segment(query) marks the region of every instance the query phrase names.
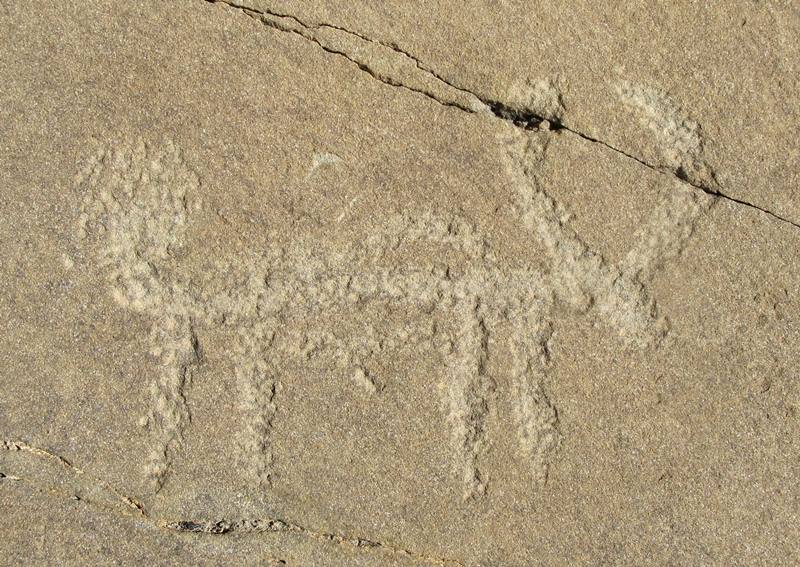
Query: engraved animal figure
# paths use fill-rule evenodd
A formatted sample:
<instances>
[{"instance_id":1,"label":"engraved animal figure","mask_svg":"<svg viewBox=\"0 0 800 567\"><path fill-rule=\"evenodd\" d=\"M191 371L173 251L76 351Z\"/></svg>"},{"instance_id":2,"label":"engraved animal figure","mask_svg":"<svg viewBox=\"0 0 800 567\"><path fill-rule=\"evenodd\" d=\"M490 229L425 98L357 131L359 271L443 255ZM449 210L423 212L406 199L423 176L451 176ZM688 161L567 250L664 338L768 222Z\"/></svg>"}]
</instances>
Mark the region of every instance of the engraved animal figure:
<instances>
[{"instance_id":1,"label":"engraved animal figure","mask_svg":"<svg viewBox=\"0 0 800 567\"><path fill-rule=\"evenodd\" d=\"M489 242L461 215L441 215L430 212L396 215L385 231L340 250L318 242L276 243L257 258L216 260L216 268L198 285L182 261L181 251L200 182L173 143L151 146L142 142L109 144L89 159L75 181L84 198L78 224L79 237L93 240L100 266L106 269L113 297L121 306L147 315L152 320L152 352L160 358L161 372L152 386L152 410L144 422L152 434L153 448L146 471L156 492L162 488L191 421L186 389L202 356L197 330L212 324L225 324L239 331L239 345L232 353L245 425L240 433L241 452L252 477L264 486L270 486L273 454L269 440L279 397L281 362L320 360L349 375L369 394L377 394L383 386L369 362L389 351L433 345L443 358L446 373L440 390L451 433L453 462L467 499L482 494L487 486L478 465L486 438L486 422L496 384L487 370L493 336L501 325L512 330L511 376L520 449L528 458L535 481L545 481L550 460L561 441L557 414L545 391L556 306L566 306L584 313L592 309L630 344L645 347L657 344L668 329L646 287L660 265L679 254L709 199L676 182L667 200L656 210L635 246L620 265L611 265L589 248L560 217L557 205L540 186L535 175L550 133L513 130L508 141L509 171L516 189L521 224L546 245L552 268L546 275L527 268L512 269L499 263ZM307 323L319 314L361 310L370 305L393 305L413 312L406 326L381 331L367 325L359 337ZM455 271L431 261L414 266L382 263L388 251L423 242L454 250L464 258L465 269Z\"/></svg>"}]
</instances>

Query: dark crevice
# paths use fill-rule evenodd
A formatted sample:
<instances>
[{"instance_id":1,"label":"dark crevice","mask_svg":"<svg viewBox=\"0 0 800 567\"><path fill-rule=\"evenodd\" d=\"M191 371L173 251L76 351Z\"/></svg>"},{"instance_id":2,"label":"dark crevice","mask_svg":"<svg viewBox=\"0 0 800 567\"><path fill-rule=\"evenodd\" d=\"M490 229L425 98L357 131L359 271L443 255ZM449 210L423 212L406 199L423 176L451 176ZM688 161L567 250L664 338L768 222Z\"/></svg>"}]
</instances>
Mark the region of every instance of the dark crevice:
<instances>
[{"instance_id":1,"label":"dark crevice","mask_svg":"<svg viewBox=\"0 0 800 567\"><path fill-rule=\"evenodd\" d=\"M382 552L388 555L404 556L422 564L426 564L459 567L464 567L463 563L453 559L421 554L405 548L360 537L321 531L314 531L296 524L277 519L242 519L236 520L201 521L187 520L172 522L160 522L161 526L170 531L203 535L234 535L239 537L267 533L276 533L293 534L317 540L321 542L339 544L361 549L367 549Z\"/></svg>"},{"instance_id":2,"label":"dark crevice","mask_svg":"<svg viewBox=\"0 0 800 567\"><path fill-rule=\"evenodd\" d=\"M725 200L757 210L780 221L787 223L797 228L800 228L800 224L793 221L785 217L779 215L769 210L763 208L756 205L725 194L719 191L714 192L703 187L699 188L710 195L718 197Z\"/></svg>"},{"instance_id":3,"label":"dark crevice","mask_svg":"<svg viewBox=\"0 0 800 567\"><path fill-rule=\"evenodd\" d=\"M559 130L564 129L563 123L553 118L549 119L538 115L528 110L521 110L515 109L499 101L481 99L481 98L474 95L490 109L493 115L500 119L508 121L520 128L527 130L538 130L547 122L547 128L551 130Z\"/></svg>"},{"instance_id":4,"label":"dark crevice","mask_svg":"<svg viewBox=\"0 0 800 567\"><path fill-rule=\"evenodd\" d=\"M88 494L103 494L122 507L127 513L120 512L116 507L112 508L93 498L87 500L76 494L69 496L94 508L126 518L144 522L150 525L176 533L204 535L221 535L230 534L236 536L258 535L268 533L294 535L324 543L344 545L368 551L382 552L390 556L407 557L420 564L459 567L465 567L463 563L454 559L422 553L396 544L368 539L355 535L310 529L301 525L275 518L227 520L187 520L173 521L152 517L142 504L118 491L109 483L99 478L93 477L83 470L73 465L62 456L20 441L10 440L0 440L0 451L20 453L57 464L65 476L55 472L47 481L31 481L0 471L0 482L15 481L29 482L44 494L59 494L50 486L63 485L68 487L73 483L80 483L80 488Z\"/></svg>"},{"instance_id":5,"label":"dark crevice","mask_svg":"<svg viewBox=\"0 0 800 567\"><path fill-rule=\"evenodd\" d=\"M411 60L417 68L434 78L446 86L481 102L490 111L491 115L526 130L537 130L545 128L555 132L567 132L593 144L599 144L612 151L634 161L655 172L673 177L711 196L729 201L761 212L800 229L800 224L752 203L727 195L720 189L720 185L712 175L713 187L692 181L682 167L676 169L651 164L638 157L597 138L568 126L558 118L541 116L529 110L515 108L503 102L483 97L469 90L454 84L421 62L417 57L402 49L396 44L373 39L362 34L339 26L325 23L309 24L294 15L276 12L265 8L257 9L226 0L204 0L212 4L219 3L240 11L266 26L283 32L292 33L312 42L324 51L344 58L375 79L387 85L419 94L440 105L460 110L472 114L486 114L480 110L452 101L443 100L433 93L406 85L380 74L364 63L355 59L346 52L334 49L325 45L314 36L311 31L325 28L339 31L370 43L382 46ZM280 24L269 18L279 18L291 20L308 33Z\"/></svg>"},{"instance_id":6,"label":"dark crevice","mask_svg":"<svg viewBox=\"0 0 800 567\"><path fill-rule=\"evenodd\" d=\"M342 57L375 79L389 86L402 89L422 95L436 103L444 106L451 107L474 114L476 111L458 103L450 101L443 101L433 94L423 90L414 88L382 75L364 63L353 58L347 53L325 45L312 35L280 24L268 17L290 19L306 30L317 29L323 25L311 26L304 23L296 17L251 8L229 2L225 0L204 0L208 3L215 4L223 4L229 7L239 10L267 27L283 32L293 34L313 43L325 52ZM338 29L333 26L323 26Z\"/></svg>"}]
</instances>

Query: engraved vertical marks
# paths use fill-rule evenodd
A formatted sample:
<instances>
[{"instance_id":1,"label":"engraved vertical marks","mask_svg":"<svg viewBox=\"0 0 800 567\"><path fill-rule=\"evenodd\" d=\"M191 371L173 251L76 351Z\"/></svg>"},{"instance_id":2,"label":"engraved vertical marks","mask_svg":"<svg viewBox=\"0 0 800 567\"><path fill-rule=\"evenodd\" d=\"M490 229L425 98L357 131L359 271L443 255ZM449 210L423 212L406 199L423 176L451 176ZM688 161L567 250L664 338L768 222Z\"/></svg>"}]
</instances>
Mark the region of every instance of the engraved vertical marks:
<instances>
[{"instance_id":1,"label":"engraved vertical marks","mask_svg":"<svg viewBox=\"0 0 800 567\"><path fill-rule=\"evenodd\" d=\"M188 215L187 194L198 191L199 180L183 161L180 151L170 141L155 147L140 141L132 143L118 143L99 149L76 178L77 189L83 194L77 234L82 239L99 239L97 245L98 261L107 271L113 297L122 307L148 315L152 321L151 342L152 354L159 358L159 375L151 385L152 409L143 421L153 433L151 452L147 460L146 471L156 492L162 488L174 454L179 450L190 416L186 400L186 388L190 381L192 368L199 362L199 347L181 286L167 279L174 272L172 255L182 242Z\"/></svg>"},{"instance_id":2,"label":"engraved vertical marks","mask_svg":"<svg viewBox=\"0 0 800 567\"><path fill-rule=\"evenodd\" d=\"M270 440L273 419L277 409L274 399L276 394L277 372L268 356L268 348L274 337L271 325L257 324L251 327L243 327L240 331L240 351L237 356L236 375L239 389L240 405L244 413L245 427L242 446L250 476L265 488L271 486L271 472L273 456Z\"/></svg>"},{"instance_id":3,"label":"engraved vertical marks","mask_svg":"<svg viewBox=\"0 0 800 567\"><path fill-rule=\"evenodd\" d=\"M534 303L534 307L511 318L512 336L512 385L514 397L514 409L519 429L519 440L522 453L529 461L534 480L540 483L546 482L551 455L560 447L561 435L558 429L558 417L555 409L545 393L543 384L547 367L550 363L548 343L552 335L552 325L545 321L544 313L538 312Z\"/></svg>"},{"instance_id":4,"label":"engraved vertical marks","mask_svg":"<svg viewBox=\"0 0 800 567\"><path fill-rule=\"evenodd\" d=\"M146 466L146 473L153 483L156 493L162 488L166 479L173 456L179 449L183 441L184 432L191 419L186 397L187 387L191 381L192 370L199 360L199 343L189 320L175 315L168 315L155 322L152 340L160 360L160 375L151 385L153 406L145 421L146 424L153 433L154 440Z\"/></svg>"},{"instance_id":5,"label":"engraved vertical marks","mask_svg":"<svg viewBox=\"0 0 800 567\"><path fill-rule=\"evenodd\" d=\"M469 297L455 304L455 338L452 345L452 351L446 356L447 372L447 381L444 385L445 397L456 459L461 470L465 500L485 493L485 486L478 469L478 459L485 434L485 421L489 411L489 401L494 385L487 372L489 334L483 314L483 305L478 297Z\"/></svg>"}]
</instances>

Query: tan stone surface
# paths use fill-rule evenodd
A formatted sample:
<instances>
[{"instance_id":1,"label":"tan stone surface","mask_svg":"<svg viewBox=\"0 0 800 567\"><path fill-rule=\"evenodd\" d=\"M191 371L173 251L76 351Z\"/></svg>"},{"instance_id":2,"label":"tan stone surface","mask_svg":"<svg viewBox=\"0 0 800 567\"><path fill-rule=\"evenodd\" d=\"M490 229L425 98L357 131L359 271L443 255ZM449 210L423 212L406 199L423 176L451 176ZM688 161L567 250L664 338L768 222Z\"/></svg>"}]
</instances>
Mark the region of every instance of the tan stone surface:
<instances>
[{"instance_id":1,"label":"tan stone surface","mask_svg":"<svg viewBox=\"0 0 800 567\"><path fill-rule=\"evenodd\" d=\"M632 86L645 100L668 101L667 108L690 109L690 116L677 113L675 126L688 119L702 128L706 154L717 180L708 187L753 204L800 224L798 99L800 8L795 2L726 2L630 3L585 1L565 3L542 1L458 2L427 2L422 9L410 9L407 2L350 1L346 10L336 3L301 0L240 0L239 4L269 13L293 15L310 27L321 26L319 33L330 34L332 25L408 52L445 80L489 100L526 104L519 87L546 78L557 84L567 111L562 122L569 128L601 140L658 167L675 168L649 131L643 130L620 103ZM647 123L654 118L644 113Z\"/></svg>"},{"instance_id":2,"label":"tan stone surface","mask_svg":"<svg viewBox=\"0 0 800 567\"><path fill-rule=\"evenodd\" d=\"M0 213L0 564L510 565L595 564L794 564L798 558L798 346L800 213L797 192L797 14L791 4L647 5L611 9L592 4L390 4L251 1L247 6L201 1L5 3L0 11L0 186L4 190Z\"/></svg>"}]
</instances>

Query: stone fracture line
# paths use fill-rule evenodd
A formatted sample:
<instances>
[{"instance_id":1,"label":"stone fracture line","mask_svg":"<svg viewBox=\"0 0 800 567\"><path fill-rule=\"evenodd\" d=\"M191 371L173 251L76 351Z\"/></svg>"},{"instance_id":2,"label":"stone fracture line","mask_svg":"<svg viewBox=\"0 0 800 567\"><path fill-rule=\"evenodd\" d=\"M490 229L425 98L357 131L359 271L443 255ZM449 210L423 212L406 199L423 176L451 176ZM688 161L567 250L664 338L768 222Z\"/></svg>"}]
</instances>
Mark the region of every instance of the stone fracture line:
<instances>
[{"instance_id":1,"label":"stone fracture line","mask_svg":"<svg viewBox=\"0 0 800 567\"><path fill-rule=\"evenodd\" d=\"M268 533L295 534L324 542L383 553L389 556L401 556L422 564L446 566L464 567L464 564L457 560L424 554L394 544L384 543L356 536L330 532L313 530L294 523L272 518L206 521L202 520L196 521L187 520L181 521L163 521L159 523L164 527L175 532L220 535L228 534L247 535Z\"/></svg>"},{"instance_id":2,"label":"stone fracture line","mask_svg":"<svg viewBox=\"0 0 800 567\"><path fill-rule=\"evenodd\" d=\"M185 533L217 535L223 534L254 535L269 533L298 536L326 543L338 544L370 551L403 556L423 564L434 565L464 566L459 561L419 553L404 547L376 541L357 536L316 530L276 518L206 521L175 521L151 516L140 503L118 491L106 481L93 477L64 458L47 450L16 440L3 440L0 444L0 457L35 470L30 478L0 473L0 480L11 480L31 483L42 486L45 494L55 494L80 501L87 505L125 517L132 518L174 533ZM32 463L18 462L28 458Z\"/></svg>"},{"instance_id":3,"label":"stone fracture line","mask_svg":"<svg viewBox=\"0 0 800 567\"><path fill-rule=\"evenodd\" d=\"M392 49L391 53L387 53L387 47L357 34L328 24L314 25L307 24L295 16L283 15L265 9L260 10L222 0L204 0L212 4L220 4L245 14L265 26L279 31L292 34L312 43L325 52L342 58L373 78L389 86L406 90L423 96L437 104L473 113L482 111L491 114L490 109L473 94L465 90L457 89L421 67L420 63L397 49ZM351 55L355 51L361 52L359 56ZM393 60L387 61L387 55ZM423 70L422 76L417 72Z\"/></svg>"},{"instance_id":4,"label":"stone fracture line","mask_svg":"<svg viewBox=\"0 0 800 567\"><path fill-rule=\"evenodd\" d=\"M51 487L58 486L63 492L65 487L69 496L76 496L80 499L103 508L137 518L144 519L149 518L142 504L120 492L103 480L93 477L64 458L47 450L16 440L3 440L0 449L6 453L4 457L13 461L25 457L36 460L34 469L26 480ZM46 463L44 470L39 466L42 460ZM35 477L46 477L40 480Z\"/></svg>"},{"instance_id":5,"label":"stone fracture line","mask_svg":"<svg viewBox=\"0 0 800 567\"><path fill-rule=\"evenodd\" d=\"M668 176L716 198L757 210L775 219L800 229L800 224L765 208L727 194L710 168L700 176L695 175L698 171L673 162L668 157L663 164L653 164L612 144L570 126L557 114L551 114L522 105L491 99L468 90L445 78L412 54L393 43L380 41L335 25L326 23L310 24L295 16L264 8L257 9L225 0L203 0L211 4L220 4L244 14L270 28L302 37L328 53L342 57L375 79L389 86L400 88L419 94L438 104L472 114L482 114L502 120L524 129L546 128L566 132L592 144L598 144L657 173ZM629 88L623 87L624 92L630 92Z\"/></svg>"}]
</instances>

